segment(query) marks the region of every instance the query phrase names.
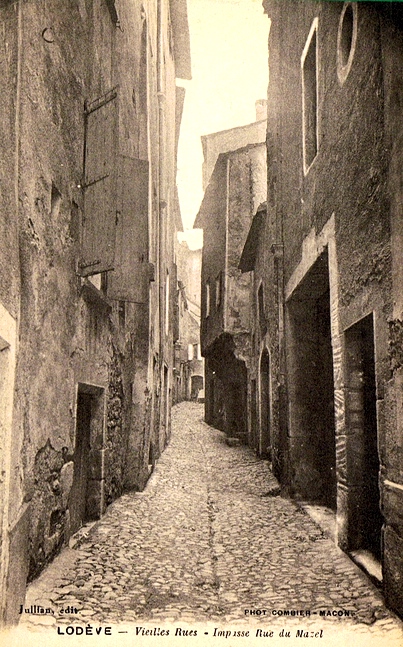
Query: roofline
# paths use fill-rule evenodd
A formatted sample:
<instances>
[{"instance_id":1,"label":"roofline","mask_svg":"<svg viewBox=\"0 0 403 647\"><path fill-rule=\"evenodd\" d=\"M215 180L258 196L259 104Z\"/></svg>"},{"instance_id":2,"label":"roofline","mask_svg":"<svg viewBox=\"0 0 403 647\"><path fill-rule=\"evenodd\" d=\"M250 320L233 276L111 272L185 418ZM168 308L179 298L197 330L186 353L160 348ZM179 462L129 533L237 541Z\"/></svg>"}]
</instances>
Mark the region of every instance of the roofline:
<instances>
[{"instance_id":1,"label":"roofline","mask_svg":"<svg viewBox=\"0 0 403 647\"><path fill-rule=\"evenodd\" d=\"M236 131L247 128L253 125L258 124L265 122L267 122L267 119L261 119L263 120L258 120L245 124L231 128L214 132L215 133L210 133L203 135L201 135L201 139L202 141L212 136L227 133L234 131Z\"/></svg>"},{"instance_id":2,"label":"roofline","mask_svg":"<svg viewBox=\"0 0 403 647\"><path fill-rule=\"evenodd\" d=\"M208 183L206 188L198 211L194 223L194 228L203 228L198 220L200 220L202 216L202 212L204 203L208 193L210 193L212 189L210 187L211 184L218 165L222 163L226 160L233 154L242 152L256 148L262 146L266 147L266 142L264 141L262 142L252 143L242 147L229 151L224 152L219 154L216 161Z\"/></svg>"},{"instance_id":3,"label":"roofline","mask_svg":"<svg viewBox=\"0 0 403 647\"><path fill-rule=\"evenodd\" d=\"M223 159L227 158L232 155L236 153L239 153L247 151L261 146L265 146L266 142L262 141L263 142L257 142L248 144L244 146L234 149L219 153L216 163L213 170L212 175L213 175L217 162L220 158Z\"/></svg>"}]
</instances>

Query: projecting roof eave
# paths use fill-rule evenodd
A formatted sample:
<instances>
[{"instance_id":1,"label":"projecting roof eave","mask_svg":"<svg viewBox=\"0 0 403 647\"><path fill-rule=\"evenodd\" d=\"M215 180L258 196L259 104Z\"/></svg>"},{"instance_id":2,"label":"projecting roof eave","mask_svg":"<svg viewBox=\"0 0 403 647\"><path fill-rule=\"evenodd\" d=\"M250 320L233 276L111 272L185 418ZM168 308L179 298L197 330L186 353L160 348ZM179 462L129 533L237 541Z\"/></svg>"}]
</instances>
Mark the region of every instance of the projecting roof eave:
<instances>
[{"instance_id":1,"label":"projecting roof eave","mask_svg":"<svg viewBox=\"0 0 403 647\"><path fill-rule=\"evenodd\" d=\"M214 181L218 171L218 167L226 158L226 154L220 154L217 159L214 169L209 182L205 190L198 214L197 215L193 227L203 229L205 225L204 219L207 214L207 218L211 212L210 206L216 197L216 186Z\"/></svg>"},{"instance_id":2,"label":"projecting roof eave","mask_svg":"<svg viewBox=\"0 0 403 647\"><path fill-rule=\"evenodd\" d=\"M267 119L262 119L246 124L227 129L222 130L207 134L201 135L202 147L204 147L209 138L213 138L217 136L232 132L235 134L242 131L248 130L248 128L254 127L258 123L267 123ZM260 143L264 143L264 139L263 141Z\"/></svg>"},{"instance_id":3,"label":"projecting roof eave","mask_svg":"<svg viewBox=\"0 0 403 647\"><path fill-rule=\"evenodd\" d=\"M204 216L210 213L209 205L212 198L214 198L216 191L214 180L218 172L219 165L226 162L226 161L231 155L255 148L265 146L265 142L259 142L257 143L253 143L231 150L220 153L217 158L215 165L208 184L206 188L202 202L194 223L193 228L204 228Z\"/></svg>"},{"instance_id":4,"label":"projecting roof eave","mask_svg":"<svg viewBox=\"0 0 403 647\"><path fill-rule=\"evenodd\" d=\"M243 272L246 272L254 270L256 262L258 248L262 230L266 216L266 203L262 203L259 207L253 219L242 253L238 268Z\"/></svg>"},{"instance_id":5,"label":"projecting roof eave","mask_svg":"<svg viewBox=\"0 0 403 647\"><path fill-rule=\"evenodd\" d=\"M175 67L175 72L176 78L191 80L191 66L190 43L187 4L187 0L170 0L170 12L173 36Z\"/></svg>"}]
</instances>

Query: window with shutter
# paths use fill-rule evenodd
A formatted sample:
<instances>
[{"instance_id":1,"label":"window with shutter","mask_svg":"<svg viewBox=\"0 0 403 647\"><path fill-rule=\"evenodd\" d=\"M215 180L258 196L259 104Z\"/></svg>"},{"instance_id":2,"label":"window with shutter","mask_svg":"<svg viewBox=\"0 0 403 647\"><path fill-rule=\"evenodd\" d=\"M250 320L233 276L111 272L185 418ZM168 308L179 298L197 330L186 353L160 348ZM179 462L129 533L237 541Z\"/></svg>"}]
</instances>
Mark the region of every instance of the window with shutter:
<instances>
[{"instance_id":1,"label":"window with shutter","mask_svg":"<svg viewBox=\"0 0 403 647\"><path fill-rule=\"evenodd\" d=\"M153 266L148 262L148 203L149 181L149 161L136 159L125 156L118 156L118 200L116 246L114 269L109 275L107 293L109 298L140 303L148 302L149 285L152 275Z\"/></svg>"},{"instance_id":2,"label":"window with shutter","mask_svg":"<svg viewBox=\"0 0 403 647\"><path fill-rule=\"evenodd\" d=\"M84 169L84 210L82 224L81 249L82 255L79 267L81 275L86 276L110 270L114 268L116 221L116 165L118 133L118 109L117 90L113 89L103 96L86 106L85 117L85 146Z\"/></svg>"}]
</instances>

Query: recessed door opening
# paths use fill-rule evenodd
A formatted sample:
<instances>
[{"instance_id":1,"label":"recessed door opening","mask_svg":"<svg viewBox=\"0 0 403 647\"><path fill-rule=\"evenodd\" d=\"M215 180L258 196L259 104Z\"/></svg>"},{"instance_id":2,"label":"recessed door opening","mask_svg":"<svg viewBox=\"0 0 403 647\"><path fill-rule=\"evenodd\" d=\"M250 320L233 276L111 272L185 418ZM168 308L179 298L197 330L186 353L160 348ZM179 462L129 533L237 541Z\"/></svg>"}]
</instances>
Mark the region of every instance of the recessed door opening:
<instances>
[{"instance_id":1,"label":"recessed door opening","mask_svg":"<svg viewBox=\"0 0 403 647\"><path fill-rule=\"evenodd\" d=\"M76 426L75 445L73 457L74 466L73 481L69 498L70 526L70 534L74 534L86 522L97 519L103 514L105 505L104 498L104 463L103 459L104 445L104 389L96 386L83 383L79 383L78 387L76 413Z\"/></svg>"},{"instance_id":2,"label":"recessed door opening","mask_svg":"<svg viewBox=\"0 0 403 647\"><path fill-rule=\"evenodd\" d=\"M87 501L87 495L89 464L90 442L90 434L92 410L92 395L79 392L77 402L76 435L76 441L73 459L74 463L74 471L73 482L70 494L70 526L72 535L88 520Z\"/></svg>"},{"instance_id":3,"label":"recessed door opening","mask_svg":"<svg viewBox=\"0 0 403 647\"><path fill-rule=\"evenodd\" d=\"M381 532L383 519L380 508L379 474L380 464L378 449L378 433L377 429L375 359L373 314L361 320L346 331L347 377L347 480L349 509L354 512L349 524L349 546L351 550L361 549L368 551L377 559L381 559Z\"/></svg>"},{"instance_id":4,"label":"recessed door opening","mask_svg":"<svg viewBox=\"0 0 403 647\"><path fill-rule=\"evenodd\" d=\"M251 382L250 403L251 427L250 441L249 445L254 449L258 450L257 429L257 396L256 379L252 379Z\"/></svg>"},{"instance_id":5,"label":"recessed door opening","mask_svg":"<svg viewBox=\"0 0 403 647\"><path fill-rule=\"evenodd\" d=\"M328 255L326 250L307 273L287 304L291 331L288 355L290 370L289 390L290 394L290 453L292 476L292 485L294 493L300 499L336 510L336 454L335 431L333 363L330 310L330 295Z\"/></svg>"}]
</instances>

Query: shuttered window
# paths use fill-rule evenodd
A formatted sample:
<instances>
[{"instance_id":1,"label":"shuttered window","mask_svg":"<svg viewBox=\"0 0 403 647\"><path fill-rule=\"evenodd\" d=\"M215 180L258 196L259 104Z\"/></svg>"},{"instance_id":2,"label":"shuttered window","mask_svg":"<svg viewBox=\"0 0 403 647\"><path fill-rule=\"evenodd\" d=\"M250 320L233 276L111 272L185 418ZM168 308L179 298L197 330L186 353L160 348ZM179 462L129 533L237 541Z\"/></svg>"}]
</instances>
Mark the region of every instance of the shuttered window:
<instances>
[{"instance_id":1,"label":"shuttered window","mask_svg":"<svg viewBox=\"0 0 403 647\"><path fill-rule=\"evenodd\" d=\"M153 267L148 261L148 203L149 181L149 161L123 156L118 156L118 182L116 250L114 269L109 275L108 282L108 298L141 303L145 303L148 299L150 281L153 277Z\"/></svg>"},{"instance_id":2,"label":"shuttered window","mask_svg":"<svg viewBox=\"0 0 403 647\"><path fill-rule=\"evenodd\" d=\"M153 267L148 261L148 217L149 161L132 158L119 154L118 129L118 90L114 89L86 106L86 126L84 172L84 210L82 223L80 272L84 277L108 271L107 296L112 299L144 303L148 300L149 283L153 278Z\"/></svg>"},{"instance_id":3,"label":"shuttered window","mask_svg":"<svg viewBox=\"0 0 403 647\"><path fill-rule=\"evenodd\" d=\"M113 89L102 97L86 106L85 119L85 146L84 169L84 210L82 224L80 273L85 276L110 270L114 267L116 220L116 197L117 185L116 168L118 129L118 109L117 90Z\"/></svg>"}]
</instances>

